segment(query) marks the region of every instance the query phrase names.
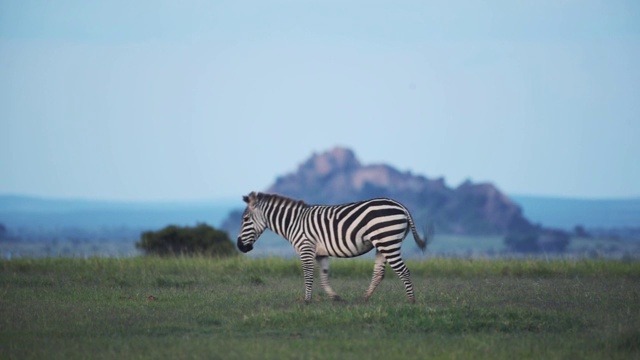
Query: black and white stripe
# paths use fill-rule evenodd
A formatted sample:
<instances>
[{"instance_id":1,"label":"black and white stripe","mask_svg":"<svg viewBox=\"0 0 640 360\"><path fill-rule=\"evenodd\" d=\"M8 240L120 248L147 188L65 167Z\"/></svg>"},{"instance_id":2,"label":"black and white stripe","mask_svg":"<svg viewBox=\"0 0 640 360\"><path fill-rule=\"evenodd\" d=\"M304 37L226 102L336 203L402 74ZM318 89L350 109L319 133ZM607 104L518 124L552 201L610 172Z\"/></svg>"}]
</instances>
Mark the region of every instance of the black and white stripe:
<instances>
[{"instance_id":1,"label":"black and white stripe","mask_svg":"<svg viewBox=\"0 0 640 360\"><path fill-rule=\"evenodd\" d=\"M340 299L330 286L328 280L329 263L327 257L355 257L366 253L375 247L377 251L372 280L364 296L365 301L369 298L384 276L385 266L387 262L404 283L407 296L410 302L415 302L414 292L409 270L401 259L401 243L411 229L415 241L421 249L425 250L427 242L421 239L417 232L412 218L408 210L399 202L386 198L379 198L335 206L311 205L279 195L253 192L242 198L248 204L243 214L241 229L236 245L243 253L253 249L253 245L262 233L267 228L288 240L293 246L301 258L305 284L305 301L309 303L311 299L314 271L314 260L318 262L320 269L320 282L326 293L333 299Z\"/></svg>"}]
</instances>

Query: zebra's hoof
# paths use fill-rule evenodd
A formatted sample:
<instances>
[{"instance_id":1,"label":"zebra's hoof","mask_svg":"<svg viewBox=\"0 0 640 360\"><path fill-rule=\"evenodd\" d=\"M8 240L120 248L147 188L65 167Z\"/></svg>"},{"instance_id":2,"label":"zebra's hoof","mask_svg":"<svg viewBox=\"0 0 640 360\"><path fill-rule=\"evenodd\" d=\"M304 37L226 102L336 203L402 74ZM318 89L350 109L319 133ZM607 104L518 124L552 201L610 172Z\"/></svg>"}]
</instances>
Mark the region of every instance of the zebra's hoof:
<instances>
[{"instance_id":1,"label":"zebra's hoof","mask_svg":"<svg viewBox=\"0 0 640 360\"><path fill-rule=\"evenodd\" d=\"M335 302L345 302L345 300L340 297L341 296L336 295L332 297L331 296L331 300Z\"/></svg>"}]
</instances>

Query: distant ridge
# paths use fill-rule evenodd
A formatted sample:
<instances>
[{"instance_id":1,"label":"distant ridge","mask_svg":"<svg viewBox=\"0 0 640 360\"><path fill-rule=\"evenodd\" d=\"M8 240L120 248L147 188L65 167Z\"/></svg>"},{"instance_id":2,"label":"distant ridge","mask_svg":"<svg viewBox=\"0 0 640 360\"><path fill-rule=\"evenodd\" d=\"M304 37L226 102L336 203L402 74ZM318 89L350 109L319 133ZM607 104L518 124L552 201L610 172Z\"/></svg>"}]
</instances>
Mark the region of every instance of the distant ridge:
<instances>
[{"instance_id":1,"label":"distant ridge","mask_svg":"<svg viewBox=\"0 0 640 360\"><path fill-rule=\"evenodd\" d=\"M439 233L465 234L484 234L503 235L511 231L530 231L534 226L524 217L521 207L490 183L473 183L468 181L455 188L447 187L443 178L429 179L424 176L400 171L389 165L383 164L362 165L351 149L337 147L321 154L314 154L300 165L296 171L279 177L265 191L303 200L310 204L337 204L377 197L389 197L399 200L411 210L418 223L434 223ZM239 216L236 212L222 226L231 233L237 232Z\"/></svg>"},{"instance_id":2,"label":"distant ridge","mask_svg":"<svg viewBox=\"0 0 640 360\"><path fill-rule=\"evenodd\" d=\"M585 199L542 196L513 195L512 199L523 207L525 215L535 223L541 223L548 226L569 230L578 225L591 229L597 228L606 229L640 228L640 198Z\"/></svg>"},{"instance_id":3,"label":"distant ridge","mask_svg":"<svg viewBox=\"0 0 640 360\"><path fill-rule=\"evenodd\" d=\"M114 227L125 227L139 229L157 229L170 224L181 225L194 225L198 222L206 222L218 226L232 207L229 201L223 202L210 201L178 202L130 202L89 200L57 199L16 195L0 195L0 223L11 229L18 228L28 228L45 229L69 227L88 229L94 229Z\"/></svg>"}]
</instances>

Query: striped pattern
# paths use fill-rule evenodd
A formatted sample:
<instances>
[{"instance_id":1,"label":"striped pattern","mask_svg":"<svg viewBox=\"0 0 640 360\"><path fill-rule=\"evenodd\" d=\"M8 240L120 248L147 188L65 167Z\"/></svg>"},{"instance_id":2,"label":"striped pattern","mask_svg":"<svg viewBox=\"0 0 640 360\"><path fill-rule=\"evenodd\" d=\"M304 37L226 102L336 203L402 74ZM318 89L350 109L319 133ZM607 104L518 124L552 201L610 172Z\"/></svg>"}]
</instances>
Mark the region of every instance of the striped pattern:
<instances>
[{"instance_id":1,"label":"striped pattern","mask_svg":"<svg viewBox=\"0 0 640 360\"><path fill-rule=\"evenodd\" d=\"M380 198L334 206L317 205L311 206L303 202L278 195L253 192L242 198L247 204L237 242L238 248L243 252L248 252L264 230L268 228L289 241L301 258L305 283L305 301L310 302L312 292L315 262L319 264L321 286L332 299L340 299L329 285L328 278L329 266L328 257L355 257L366 253L375 248L377 252L371 283L364 296L365 301L369 298L384 276L385 266L387 262L404 283L407 296L410 302L415 302L415 298L409 270L401 258L401 245L408 232L412 231L414 239L423 252L427 244L418 234L409 211L397 201L385 198Z\"/></svg>"}]
</instances>

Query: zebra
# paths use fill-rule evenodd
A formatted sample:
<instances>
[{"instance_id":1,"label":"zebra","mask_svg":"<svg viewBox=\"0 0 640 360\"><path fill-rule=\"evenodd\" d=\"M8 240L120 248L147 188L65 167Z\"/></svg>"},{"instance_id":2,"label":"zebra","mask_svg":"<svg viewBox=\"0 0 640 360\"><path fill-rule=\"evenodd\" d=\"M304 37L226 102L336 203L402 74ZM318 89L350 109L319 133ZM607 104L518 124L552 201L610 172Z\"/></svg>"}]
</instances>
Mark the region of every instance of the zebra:
<instances>
[{"instance_id":1,"label":"zebra","mask_svg":"<svg viewBox=\"0 0 640 360\"><path fill-rule=\"evenodd\" d=\"M267 228L289 241L299 255L302 265L304 281L304 302L309 303L312 297L315 259L320 269L320 284L331 300L342 300L328 283L329 257L347 258L361 256L376 247L376 255L372 278L362 300L367 301L384 277L385 267L387 262L403 282L409 302L415 304L415 296L409 270L401 258L401 243L411 229L416 245L424 252L432 228L423 241L417 232L411 215L406 207L397 201L387 198L379 198L339 205L309 205L302 201L275 194L252 192L242 198L247 205L242 217L241 227L237 240L237 248L245 254L253 249L253 245L263 232Z\"/></svg>"}]
</instances>

